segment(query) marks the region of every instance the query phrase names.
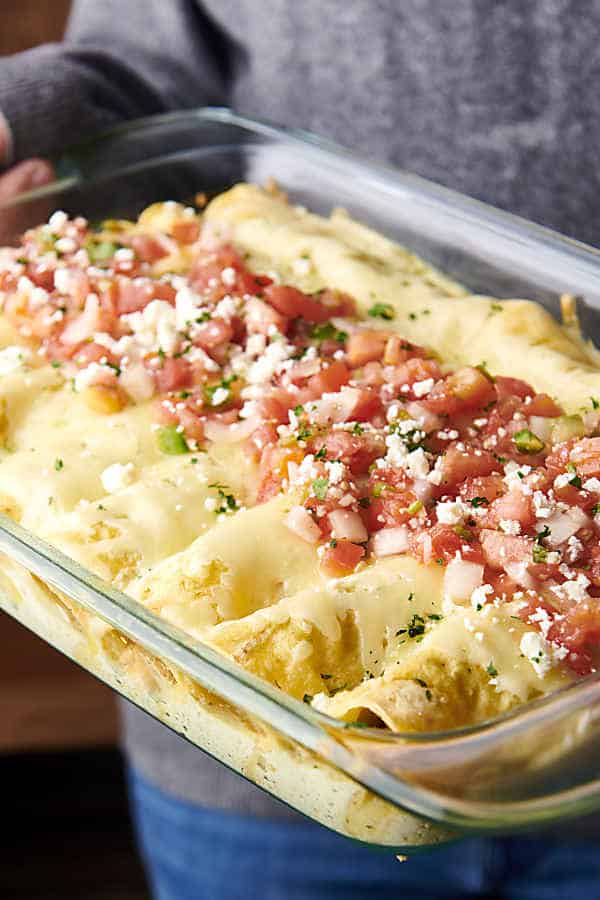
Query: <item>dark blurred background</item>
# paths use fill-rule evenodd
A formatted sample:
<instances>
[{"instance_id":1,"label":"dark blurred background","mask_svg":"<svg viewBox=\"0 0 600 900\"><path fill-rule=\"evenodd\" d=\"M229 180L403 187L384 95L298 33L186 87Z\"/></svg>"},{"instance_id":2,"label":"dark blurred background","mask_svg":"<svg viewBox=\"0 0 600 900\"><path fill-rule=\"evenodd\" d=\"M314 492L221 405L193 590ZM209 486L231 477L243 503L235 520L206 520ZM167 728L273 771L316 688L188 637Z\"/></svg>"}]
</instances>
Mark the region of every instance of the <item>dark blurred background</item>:
<instances>
[{"instance_id":1,"label":"dark blurred background","mask_svg":"<svg viewBox=\"0 0 600 900\"><path fill-rule=\"evenodd\" d=\"M135 848L126 802L122 759L117 748L118 721L114 694L4 614L0 612L0 775L3 788L5 835L0 853L0 897L4 900L145 900L148 896ZM21 0L17 3L0 3L0 57L44 42L61 40L71 0Z\"/></svg>"}]
</instances>

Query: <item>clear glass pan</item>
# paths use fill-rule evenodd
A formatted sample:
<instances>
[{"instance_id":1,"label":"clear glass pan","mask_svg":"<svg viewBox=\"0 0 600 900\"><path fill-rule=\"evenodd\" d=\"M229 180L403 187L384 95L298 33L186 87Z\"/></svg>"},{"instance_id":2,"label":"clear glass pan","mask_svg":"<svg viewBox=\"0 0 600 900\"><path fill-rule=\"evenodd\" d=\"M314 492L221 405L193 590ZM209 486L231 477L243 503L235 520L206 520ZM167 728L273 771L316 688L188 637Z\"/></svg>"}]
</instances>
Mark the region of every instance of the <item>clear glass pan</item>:
<instances>
[{"instance_id":1,"label":"clear glass pan","mask_svg":"<svg viewBox=\"0 0 600 900\"><path fill-rule=\"evenodd\" d=\"M0 551L14 563L15 578L0 578L0 607L179 733L262 787L328 827L375 846L404 850L448 839L462 831L505 832L556 821L600 808L600 765L596 751L600 729L600 680L594 676L498 719L472 728L433 734L399 734L345 725L282 693L171 626L2 515L0 519ZM240 180L263 182L273 177L294 201L324 214L335 205L407 246L474 290L502 297L526 296L538 300L555 313L563 291L582 297L583 327L592 338L597 328L596 309L600 309L600 256L596 250L405 173L369 164L314 136L244 119L224 109L204 109L134 122L73 150L59 162L60 181L0 208L0 243L7 243L58 208L93 219L132 215L159 199L190 199L198 190L212 195ZM22 604L17 587L24 570L35 576L38 604ZM98 619L112 628L95 628Z\"/></svg>"}]
</instances>

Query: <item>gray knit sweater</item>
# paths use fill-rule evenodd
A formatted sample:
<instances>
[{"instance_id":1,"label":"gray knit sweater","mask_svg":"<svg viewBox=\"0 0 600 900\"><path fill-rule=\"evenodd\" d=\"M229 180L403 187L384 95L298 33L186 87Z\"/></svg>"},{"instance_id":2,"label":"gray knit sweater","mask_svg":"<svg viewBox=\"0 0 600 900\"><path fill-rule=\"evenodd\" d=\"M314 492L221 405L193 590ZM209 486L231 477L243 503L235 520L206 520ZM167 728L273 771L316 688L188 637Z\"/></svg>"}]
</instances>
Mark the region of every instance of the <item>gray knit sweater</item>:
<instances>
[{"instance_id":1,"label":"gray knit sweater","mask_svg":"<svg viewBox=\"0 0 600 900\"><path fill-rule=\"evenodd\" d=\"M56 153L69 141L96 132L117 121L170 109L227 103L240 111L323 133L367 156L388 161L596 244L600 243L600 209L596 190L600 181L599 4L591 0L401 0L101 0L77 0L64 44L40 47L0 61L0 108L12 129L14 158ZM125 716L126 745L134 764L159 785L195 802L269 815L285 814L284 809L140 713L129 709Z\"/></svg>"}]
</instances>

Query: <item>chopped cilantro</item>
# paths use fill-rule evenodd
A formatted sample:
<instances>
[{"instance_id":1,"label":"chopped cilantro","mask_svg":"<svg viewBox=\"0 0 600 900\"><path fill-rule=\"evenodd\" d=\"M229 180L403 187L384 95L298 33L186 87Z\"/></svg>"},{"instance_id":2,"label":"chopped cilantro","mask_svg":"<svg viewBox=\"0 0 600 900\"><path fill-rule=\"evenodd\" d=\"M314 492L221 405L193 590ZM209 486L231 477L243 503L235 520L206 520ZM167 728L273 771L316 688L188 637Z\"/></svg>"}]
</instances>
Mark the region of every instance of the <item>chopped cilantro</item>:
<instances>
[{"instance_id":1,"label":"chopped cilantro","mask_svg":"<svg viewBox=\"0 0 600 900\"><path fill-rule=\"evenodd\" d=\"M436 621L440 621L442 620L442 616L438 614L428 614L428 618L431 620Z\"/></svg>"},{"instance_id":2,"label":"chopped cilantro","mask_svg":"<svg viewBox=\"0 0 600 900\"><path fill-rule=\"evenodd\" d=\"M599 515L597 514L600 513L600 503L595 503L591 511L593 516Z\"/></svg>"},{"instance_id":3,"label":"chopped cilantro","mask_svg":"<svg viewBox=\"0 0 600 900\"><path fill-rule=\"evenodd\" d=\"M416 320L417 318L417 314L414 312L410 312L408 316L408 318L412 321Z\"/></svg>"},{"instance_id":4,"label":"chopped cilantro","mask_svg":"<svg viewBox=\"0 0 600 900\"><path fill-rule=\"evenodd\" d=\"M525 454L536 454L541 452L545 446L543 441L529 429L525 428L515 433L513 440L519 452Z\"/></svg>"},{"instance_id":5,"label":"chopped cilantro","mask_svg":"<svg viewBox=\"0 0 600 900\"><path fill-rule=\"evenodd\" d=\"M592 408L595 410L600 408L600 401L594 397L590 397L591 402L592 404Z\"/></svg>"},{"instance_id":6,"label":"chopped cilantro","mask_svg":"<svg viewBox=\"0 0 600 900\"><path fill-rule=\"evenodd\" d=\"M329 486L329 480L324 477L318 477L313 481L312 486L315 495L318 499L323 500L325 499Z\"/></svg>"},{"instance_id":7,"label":"chopped cilantro","mask_svg":"<svg viewBox=\"0 0 600 900\"><path fill-rule=\"evenodd\" d=\"M369 308L368 315L372 317L381 318L385 320L392 320L395 316L395 312L393 306L390 304L377 302Z\"/></svg>"},{"instance_id":8,"label":"chopped cilantro","mask_svg":"<svg viewBox=\"0 0 600 900\"><path fill-rule=\"evenodd\" d=\"M304 407L300 404L299 404L294 407L293 412L297 417L303 414L304 412Z\"/></svg>"},{"instance_id":9,"label":"chopped cilantro","mask_svg":"<svg viewBox=\"0 0 600 900\"><path fill-rule=\"evenodd\" d=\"M228 492L229 490L227 486L220 483L216 482L209 484L209 487L217 490L218 496L220 500L220 504L216 507L215 512L217 515L230 513L236 511L239 507L234 495Z\"/></svg>"},{"instance_id":10,"label":"chopped cilantro","mask_svg":"<svg viewBox=\"0 0 600 900\"><path fill-rule=\"evenodd\" d=\"M419 685L422 687L426 688L428 686L426 681L416 676L413 680Z\"/></svg>"},{"instance_id":11,"label":"chopped cilantro","mask_svg":"<svg viewBox=\"0 0 600 900\"><path fill-rule=\"evenodd\" d=\"M315 325L312 329L310 335L312 339L320 343L326 340L333 340L339 343L344 343L348 337L348 333L338 329L330 322L325 323Z\"/></svg>"},{"instance_id":12,"label":"chopped cilantro","mask_svg":"<svg viewBox=\"0 0 600 900\"><path fill-rule=\"evenodd\" d=\"M169 455L177 455L187 453L189 448L183 434L179 432L175 426L165 426L157 430L157 441L160 452Z\"/></svg>"},{"instance_id":13,"label":"chopped cilantro","mask_svg":"<svg viewBox=\"0 0 600 900\"><path fill-rule=\"evenodd\" d=\"M337 547L338 543L336 539L331 539L329 543L330 548L334 549Z\"/></svg>"},{"instance_id":14,"label":"chopped cilantro","mask_svg":"<svg viewBox=\"0 0 600 900\"><path fill-rule=\"evenodd\" d=\"M186 399L188 398L192 395L190 391L185 390L181 390L177 395L179 399Z\"/></svg>"},{"instance_id":15,"label":"chopped cilantro","mask_svg":"<svg viewBox=\"0 0 600 900\"><path fill-rule=\"evenodd\" d=\"M313 695L306 693L303 696L303 702L309 704L311 703L313 699Z\"/></svg>"},{"instance_id":16,"label":"chopped cilantro","mask_svg":"<svg viewBox=\"0 0 600 900\"><path fill-rule=\"evenodd\" d=\"M476 496L470 500L471 505L476 508L489 505L489 501L486 497Z\"/></svg>"},{"instance_id":17,"label":"chopped cilantro","mask_svg":"<svg viewBox=\"0 0 600 900\"><path fill-rule=\"evenodd\" d=\"M425 633L425 625L424 620L419 614L414 614L408 626L408 635L411 639Z\"/></svg>"},{"instance_id":18,"label":"chopped cilantro","mask_svg":"<svg viewBox=\"0 0 600 900\"><path fill-rule=\"evenodd\" d=\"M61 362L57 360L53 360L51 363L51 366L56 369L61 367L62 363Z\"/></svg>"},{"instance_id":19,"label":"chopped cilantro","mask_svg":"<svg viewBox=\"0 0 600 900\"><path fill-rule=\"evenodd\" d=\"M353 426L352 431L353 434L359 436L363 434L364 433L364 429L362 425L360 423L356 422Z\"/></svg>"},{"instance_id":20,"label":"chopped cilantro","mask_svg":"<svg viewBox=\"0 0 600 900\"><path fill-rule=\"evenodd\" d=\"M323 446L314 454L314 458L319 460L326 459L327 455L327 452L325 446Z\"/></svg>"},{"instance_id":21,"label":"chopped cilantro","mask_svg":"<svg viewBox=\"0 0 600 900\"><path fill-rule=\"evenodd\" d=\"M204 311L194 320L196 324L204 323L205 322L211 319L211 313L208 311Z\"/></svg>"},{"instance_id":22,"label":"chopped cilantro","mask_svg":"<svg viewBox=\"0 0 600 900\"><path fill-rule=\"evenodd\" d=\"M535 539L536 543L541 544L543 540L551 534L551 531L548 525L545 525L542 531L538 532Z\"/></svg>"},{"instance_id":23,"label":"chopped cilantro","mask_svg":"<svg viewBox=\"0 0 600 900\"><path fill-rule=\"evenodd\" d=\"M490 662L487 667L486 670L488 674L492 677L493 677L497 676L498 672L496 668L493 663L494 662Z\"/></svg>"},{"instance_id":24,"label":"chopped cilantro","mask_svg":"<svg viewBox=\"0 0 600 900\"><path fill-rule=\"evenodd\" d=\"M371 504L371 501L367 496L360 498L358 502L360 507L364 508L368 508Z\"/></svg>"},{"instance_id":25,"label":"chopped cilantro","mask_svg":"<svg viewBox=\"0 0 600 900\"><path fill-rule=\"evenodd\" d=\"M576 488L581 489L582 485L582 481L580 476L577 473L576 467L571 463L567 463L567 472L572 475L568 483Z\"/></svg>"},{"instance_id":26,"label":"chopped cilantro","mask_svg":"<svg viewBox=\"0 0 600 900\"><path fill-rule=\"evenodd\" d=\"M62 459L57 457L54 463L54 468L57 472L62 470L64 467L64 463Z\"/></svg>"}]
</instances>

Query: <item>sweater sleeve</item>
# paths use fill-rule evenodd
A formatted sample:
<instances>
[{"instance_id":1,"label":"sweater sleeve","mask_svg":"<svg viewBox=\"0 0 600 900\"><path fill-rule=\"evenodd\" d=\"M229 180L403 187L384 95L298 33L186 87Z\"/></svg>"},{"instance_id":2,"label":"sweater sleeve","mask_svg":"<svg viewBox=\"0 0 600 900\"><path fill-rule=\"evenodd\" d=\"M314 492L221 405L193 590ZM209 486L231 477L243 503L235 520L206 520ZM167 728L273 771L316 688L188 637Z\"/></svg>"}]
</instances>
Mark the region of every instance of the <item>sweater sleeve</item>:
<instances>
[{"instance_id":1,"label":"sweater sleeve","mask_svg":"<svg viewBox=\"0 0 600 900\"><path fill-rule=\"evenodd\" d=\"M193 0L87 0L75 0L64 40L61 44L48 44L11 56L0 58L0 110L11 132L11 163L30 156L46 156L58 153L71 143L85 139L119 121L169 110L225 102L227 93L227 55L224 37Z\"/></svg>"}]
</instances>

